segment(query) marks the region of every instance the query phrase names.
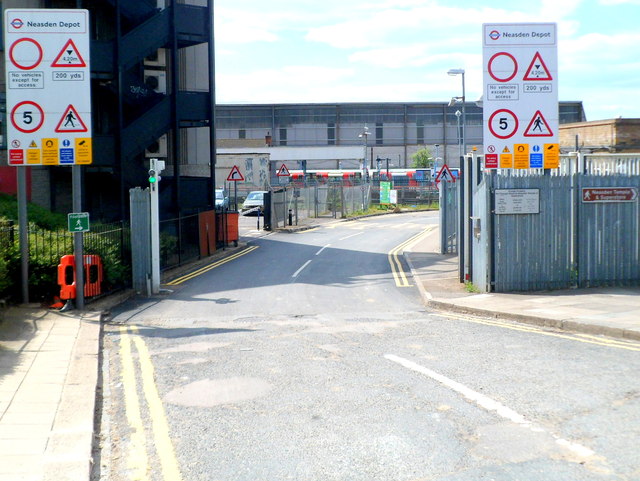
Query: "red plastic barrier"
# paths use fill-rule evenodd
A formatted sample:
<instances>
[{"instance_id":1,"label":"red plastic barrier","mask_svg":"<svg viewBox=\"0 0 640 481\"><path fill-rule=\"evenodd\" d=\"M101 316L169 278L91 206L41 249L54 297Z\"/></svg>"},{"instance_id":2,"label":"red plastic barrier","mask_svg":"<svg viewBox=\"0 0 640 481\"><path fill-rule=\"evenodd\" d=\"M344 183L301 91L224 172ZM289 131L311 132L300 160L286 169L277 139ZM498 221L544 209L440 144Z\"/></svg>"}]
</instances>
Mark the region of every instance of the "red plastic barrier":
<instances>
[{"instance_id":1,"label":"red plastic barrier","mask_svg":"<svg viewBox=\"0 0 640 481\"><path fill-rule=\"evenodd\" d=\"M84 263L84 296L91 297L101 294L101 285L104 277L102 259L97 255L83 255ZM76 282L75 259L75 255L64 255L61 259L58 269L58 283L61 287L60 292L60 300L76 299L76 288Z\"/></svg>"},{"instance_id":2,"label":"red plastic barrier","mask_svg":"<svg viewBox=\"0 0 640 481\"><path fill-rule=\"evenodd\" d=\"M85 297L92 297L101 294L101 285L103 278L103 265L101 259L98 255L84 255L84 266L85 274L84 283L85 281L84 290Z\"/></svg>"},{"instance_id":3,"label":"red plastic barrier","mask_svg":"<svg viewBox=\"0 0 640 481\"><path fill-rule=\"evenodd\" d=\"M71 255L66 255L62 257L58 266L58 283L61 287L60 292L60 299L64 300L75 299L76 295L75 274L75 256Z\"/></svg>"}]
</instances>

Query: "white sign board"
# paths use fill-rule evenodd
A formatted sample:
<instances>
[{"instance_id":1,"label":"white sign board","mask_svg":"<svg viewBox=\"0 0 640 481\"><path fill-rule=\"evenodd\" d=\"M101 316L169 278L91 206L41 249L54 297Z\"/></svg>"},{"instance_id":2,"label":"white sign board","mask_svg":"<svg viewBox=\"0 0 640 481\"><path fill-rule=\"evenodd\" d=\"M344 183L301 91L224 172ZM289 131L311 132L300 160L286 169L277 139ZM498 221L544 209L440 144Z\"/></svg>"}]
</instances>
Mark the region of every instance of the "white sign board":
<instances>
[{"instance_id":1,"label":"white sign board","mask_svg":"<svg viewBox=\"0 0 640 481\"><path fill-rule=\"evenodd\" d=\"M540 210L539 189L495 189L495 214L539 214Z\"/></svg>"},{"instance_id":2,"label":"white sign board","mask_svg":"<svg viewBox=\"0 0 640 481\"><path fill-rule=\"evenodd\" d=\"M559 121L557 75L557 29L555 23L533 23L529 24L483 24L483 124L485 167L490 168L504 167L498 163L500 153L515 153L514 145L526 144L530 146L529 163L525 168L543 168L544 145L557 143Z\"/></svg>"},{"instance_id":3,"label":"white sign board","mask_svg":"<svg viewBox=\"0 0 640 481\"><path fill-rule=\"evenodd\" d=\"M8 164L17 166L40 165L67 165L88 164L92 163L91 120L89 12L85 9L6 9L4 21L5 63L6 76Z\"/></svg>"}]
</instances>

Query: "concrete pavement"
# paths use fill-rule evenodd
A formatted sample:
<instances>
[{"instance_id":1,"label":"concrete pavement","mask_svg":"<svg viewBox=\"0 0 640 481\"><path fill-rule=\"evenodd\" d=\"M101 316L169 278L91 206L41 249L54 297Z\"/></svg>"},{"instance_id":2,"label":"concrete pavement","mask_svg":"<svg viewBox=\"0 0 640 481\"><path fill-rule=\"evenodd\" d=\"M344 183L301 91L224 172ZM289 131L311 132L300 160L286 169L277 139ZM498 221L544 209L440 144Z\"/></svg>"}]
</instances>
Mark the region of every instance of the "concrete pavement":
<instances>
[{"instance_id":1,"label":"concrete pavement","mask_svg":"<svg viewBox=\"0 0 640 481\"><path fill-rule=\"evenodd\" d=\"M67 314L35 307L12 307L5 312L0 327L0 481L89 480L91 465L96 390L98 379L98 360L100 333L100 313Z\"/></svg>"},{"instance_id":2,"label":"concrete pavement","mask_svg":"<svg viewBox=\"0 0 640 481\"><path fill-rule=\"evenodd\" d=\"M505 319L575 332L640 341L640 287L575 289L551 291L515 293L470 293L459 280L457 256L439 254L439 238L437 228L404 251L404 256L410 266L415 281L427 306L437 309Z\"/></svg>"},{"instance_id":3,"label":"concrete pavement","mask_svg":"<svg viewBox=\"0 0 640 481\"><path fill-rule=\"evenodd\" d=\"M89 480L92 466L92 451L96 394L98 388L101 321L101 311L122 302L122 298L116 297L87 306L94 311L60 313L35 307L13 307L5 311L0 322L0 481L76 481ZM467 292L458 281L457 257L438 254L438 232L436 228L404 251L404 255L426 305L434 308L508 319L574 331L640 340L640 288L620 288L577 290L515 294L479 294ZM297 231L336 221L332 219L311 219L282 231ZM241 239L245 240L265 234L256 230ZM237 249L229 248L216 256L233 254Z\"/></svg>"}]
</instances>

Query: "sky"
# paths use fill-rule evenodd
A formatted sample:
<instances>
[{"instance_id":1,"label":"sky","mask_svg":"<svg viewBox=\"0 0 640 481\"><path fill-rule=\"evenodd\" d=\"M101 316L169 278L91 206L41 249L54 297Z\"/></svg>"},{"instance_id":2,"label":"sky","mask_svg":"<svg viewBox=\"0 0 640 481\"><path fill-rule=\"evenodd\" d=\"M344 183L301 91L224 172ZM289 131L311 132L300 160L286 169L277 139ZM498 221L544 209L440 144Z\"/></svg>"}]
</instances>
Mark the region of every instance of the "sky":
<instances>
[{"instance_id":1,"label":"sky","mask_svg":"<svg viewBox=\"0 0 640 481\"><path fill-rule=\"evenodd\" d=\"M558 96L560 101L582 101L588 120L640 117L640 0L511 0L507 1L441 0L215 0L216 66L216 99L219 103L443 102L461 94L461 78L447 75L449 68L465 68L466 98L470 101L479 99L482 93L482 23L554 22L558 24Z\"/></svg>"}]
</instances>

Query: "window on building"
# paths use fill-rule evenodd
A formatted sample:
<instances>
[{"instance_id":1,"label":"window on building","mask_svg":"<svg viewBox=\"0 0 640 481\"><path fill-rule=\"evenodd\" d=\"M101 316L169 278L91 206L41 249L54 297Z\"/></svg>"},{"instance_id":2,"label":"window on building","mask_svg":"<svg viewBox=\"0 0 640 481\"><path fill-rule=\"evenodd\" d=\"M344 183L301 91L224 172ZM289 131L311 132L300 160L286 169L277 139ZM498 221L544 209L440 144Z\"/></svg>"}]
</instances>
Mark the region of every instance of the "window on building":
<instances>
[{"instance_id":1,"label":"window on building","mask_svg":"<svg viewBox=\"0 0 640 481\"><path fill-rule=\"evenodd\" d=\"M287 130L286 128L283 128L279 129L279 145L284 146L288 145L287 144Z\"/></svg>"},{"instance_id":2,"label":"window on building","mask_svg":"<svg viewBox=\"0 0 640 481\"><path fill-rule=\"evenodd\" d=\"M335 145L336 133L335 123L333 122L327 124L327 133L328 145Z\"/></svg>"},{"instance_id":3,"label":"window on building","mask_svg":"<svg viewBox=\"0 0 640 481\"><path fill-rule=\"evenodd\" d=\"M377 146L378 145L382 145L383 143L383 123L377 121L376 126L376 131L375 136Z\"/></svg>"},{"instance_id":4,"label":"window on building","mask_svg":"<svg viewBox=\"0 0 640 481\"><path fill-rule=\"evenodd\" d=\"M423 119L422 121L421 119L417 121L417 144L424 144L424 126Z\"/></svg>"},{"instance_id":5,"label":"window on building","mask_svg":"<svg viewBox=\"0 0 640 481\"><path fill-rule=\"evenodd\" d=\"M239 139L246 139L246 129L239 129L238 136Z\"/></svg>"}]
</instances>

